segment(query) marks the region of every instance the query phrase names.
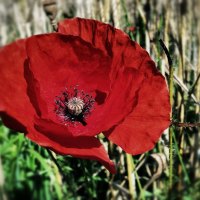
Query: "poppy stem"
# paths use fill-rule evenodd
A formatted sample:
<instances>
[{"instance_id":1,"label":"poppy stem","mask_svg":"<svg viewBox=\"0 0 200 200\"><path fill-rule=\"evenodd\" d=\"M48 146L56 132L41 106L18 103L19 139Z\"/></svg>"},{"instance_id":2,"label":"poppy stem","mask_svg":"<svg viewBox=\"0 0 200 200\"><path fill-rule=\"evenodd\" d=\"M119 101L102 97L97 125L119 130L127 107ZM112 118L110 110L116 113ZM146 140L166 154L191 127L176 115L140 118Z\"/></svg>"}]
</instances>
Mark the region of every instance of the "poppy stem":
<instances>
[{"instance_id":1,"label":"poppy stem","mask_svg":"<svg viewBox=\"0 0 200 200\"><path fill-rule=\"evenodd\" d=\"M134 170L134 166L133 162L132 155L131 155L127 153L126 153L127 169L128 175L129 191L131 198L131 200L135 199L134 198L134 189L133 184L134 186L133 181L132 174Z\"/></svg>"},{"instance_id":2,"label":"poppy stem","mask_svg":"<svg viewBox=\"0 0 200 200\"><path fill-rule=\"evenodd\" d=\"M144 195L144 191L140 182L139 177L137 173L137 170L135 169L134 160L131 154L126 153L127 168L128 174L129 191L131 199L131 200L135 199L136 195L135 190L135 182L134 184L135 179L136 179L140 192L140 194L138 198L139 199L143 200L145 199Z\"/></svg>"},{"instance_id":3,"label":"poppy stem","mask_svg":"<svg viewBox=\"0 0 200 200\"><path fill-rule=\"evenodd\" d=\"M173 108L173 101L174 87L173 76L174 70L172 64L172 60L169 52L166 46L162 40L160 39L159 41L161 46L163 49L167 57L169 66L169 92L171 108ZM169 131L169 191L171 194L171 190L173 185L173 128L174 127L170 126ZM172 120L172 112L171 110L170 117Z\"/></svg>"}]
</instances>

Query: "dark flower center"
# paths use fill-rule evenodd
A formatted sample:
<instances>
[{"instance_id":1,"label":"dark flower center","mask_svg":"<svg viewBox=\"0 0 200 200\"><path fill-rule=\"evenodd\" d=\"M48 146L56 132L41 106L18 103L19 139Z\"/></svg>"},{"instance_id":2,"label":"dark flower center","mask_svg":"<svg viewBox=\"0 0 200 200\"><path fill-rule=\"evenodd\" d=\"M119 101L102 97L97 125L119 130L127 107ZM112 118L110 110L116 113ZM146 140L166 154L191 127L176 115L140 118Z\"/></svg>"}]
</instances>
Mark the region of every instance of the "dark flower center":
<instances>
[{"instance_id":1,"label":"dark flower center","mask_svg":"<svg viewBox=\"0 0 200 200\"><path fill-rule=\"evenodd\" d=\"M87 124L85 120L88 115L90 114L95 101L93 97L90 95L81 90L78 90L76 86L75 88L65 89L61 94L61 95L56 97L55 102L55 113L64 124L67 125L73 124L80 123L85 126Z\"/></svg>"}]
</instances>

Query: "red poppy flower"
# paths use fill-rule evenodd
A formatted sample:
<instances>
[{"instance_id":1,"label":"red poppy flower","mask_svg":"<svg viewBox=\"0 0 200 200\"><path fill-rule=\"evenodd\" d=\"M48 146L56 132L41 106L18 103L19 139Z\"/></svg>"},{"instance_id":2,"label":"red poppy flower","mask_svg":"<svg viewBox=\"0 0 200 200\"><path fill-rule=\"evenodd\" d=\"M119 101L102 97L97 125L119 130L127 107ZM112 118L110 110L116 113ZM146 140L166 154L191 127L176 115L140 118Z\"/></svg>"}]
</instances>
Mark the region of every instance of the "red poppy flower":
<instances>
[{"instance_id":1,"label":"red poppy flower","mask_svg":"<svg viewBox=\"0 0 200 200\"><path fill-rule=\"evenodd\" d=\"M110 140L121 147L127 152L136 155L152 149L159 138L164 129L168 127L170 122L169 116L170 108L168 91L164 77L159 73L147 52L120 30L116 29L109 25L93 20L75 18L59 22L58 33L36 35L26 39L17 41L0 49L0 111L3 122L12 129L25 133L28 138L40 145L51 149L60 154L67 154L78 157L97 160L104 164L113 174L115 170L114 165L110 160L103 146L95 136L101 132Z\"/></svg>"}]
</instances>

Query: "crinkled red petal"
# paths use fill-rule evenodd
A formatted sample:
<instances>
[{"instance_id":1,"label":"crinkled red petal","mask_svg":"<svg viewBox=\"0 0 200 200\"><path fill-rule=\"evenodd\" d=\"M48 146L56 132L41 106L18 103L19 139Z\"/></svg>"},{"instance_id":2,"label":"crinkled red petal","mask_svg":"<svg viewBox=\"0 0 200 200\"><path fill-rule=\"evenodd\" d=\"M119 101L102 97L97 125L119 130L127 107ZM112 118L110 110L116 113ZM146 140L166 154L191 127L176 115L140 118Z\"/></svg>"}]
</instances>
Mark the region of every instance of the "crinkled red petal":
<instances>
[{"instance_id":1,"label":"crinkled red petal","mask_svg":"<svg viewBox=\"0 0 200 200\"><path fill-rule=\"evenodd\" d=\"M35 106L40 108L44 118L55 118L55 113L51 111L54 109L53 100L65 86L69 86L80 85L81 89L96 95L97 104L87 118L87 127L80 124L76 127L71 127L71 132L75 135L95 135L102 131L109 129L124 119L124 118L133 108L132 101L134 101L133 97L139 88L144 76L137 70L141 64L142 60L146 53L138 44L131 42L128 36L121 31L110 26L94 20L89 20L76 18L69 20L65 20L59 24L59 32L66 34L67 36L57 34L53 34L44 36L31 37L27 44L27 49L30 59L30 73L32 73L33 79L29 79L29 85L37 85L35 93L40 102ZM132 71L125 69L125 52L131 43L132 51L135 59L132 62L130 67L134 66L135 70ZM35 92L28 92L33 96ZM133 78L135 83L131 84ZM45 69L43 73L41 69ZM44 102L48 102L46 106Z\"/></svg>"},{"instance_id":2,"label":"crinkled red petal","mask_svg":"<svg viewBox=\"0 0 200 200\"><path fill-rule=\"evenodd\" d=\"M134 98L137 98L137 104L129 115L125 119L123 122L114 128L109 130L105 134L111 141L120 146L124 150L129 153L134 155L143 153L153 148L155 144L158 140L162 133L170 124L170 111L169 94L164 77L159 73L155 69L155 65L152 61L148 55L144 60L140 68L144 72L146 77L141 86L137 96Z\"/></svg>"},{"instance_id":3,"label":"crinkled red petal","mask_svg":"<svg viewBox=\"0 0 200 200\"><path fill-rule=\"evenodd\" d=\"M9 127L15 130L22 132L26 132L27 126L32 125L33 117L35 112L33 107L26 92L27 88L27 84L24 78L24 64L26 57L25 44L25 40L19 40L12 43L0 49L0 114L4 123Z\"/></svg>"},{"instance_id":4,"label":"crinkled red petal","mask_svg":"<svg viewBox=\"0 0 200 200\"><path fill-rule=\"evenodd\" d=\"M150 68L146 65L143 67L142 63L149 54L135 42L131 40L125 33L107 24L102 23L95 20L87 19L75 18L73 19L67 19L60 22L57 30L61 33L69 35L77 36L81 38L85 41L90 43L96 48L103 50L106 54L112 57L112 63L111 70L109 75L111 82L111 88L109 96L104 103L100 108L102 112L98 111L104 119L104 123L107 125L101 130L104 131L108 128L116 125L126 117L131 111L134 107L137 102L137 94L140 87L141 89L144 77L158 73L158 71L152 63L153 62L150 58ZM131 74L125 72L128 68L136 69L129 73ZM132 79L132 81L128 80Z\"/></svg>"},{"instance_id":5,"label":"crinkled red petal","mask_svg":"<svg viewBox=\"0 0 200 200\"><path fill-rule=\"evenodd\" d=\"M131 102L143 78L142 74L140 75L137 70L129 69L120 69L111 83L109 77L111 69L111 61L112 59L102 53L102 51L93 47L89 44L78 37L61 35L62 34L51 34L47 35L34 36L28 39L27 46L27 52L29 59L29 66L26 66L26 78L30 89L29 91L30 99L37 99L34 104L36 108L39 108L38 113L42 112L42 117L48 119L57 120L57 117L54 111L55 107L55 98L67 87L79 85L84 92L94 94L97 96L99 90L99 96L105 95L106 97L105 102L99 105L96 103L91 113L87 118L87 125L78 124L77 126L71 126L67 129L74 135L86 135L90 136L95 135L104 130L107 130L120 121L131 111L132 107ZM136 81L134 85L132 84L133 80Z\"/></svg>"},{"instance_id":6,"label":"crinkled red petal","mask_svg":"<svg viewBox=\"0 0 200 200\"><path fill-rule=\"evenodd\" d=\"M124 121L109 130L106 134L110 140L119 145L126 151L133 154L142 153L152 148L162 133L164 129L168 127L170 123L170 114L169 96L166 84L163 76L157 70L154 63L150 58L147 52L138 45L138 44L131 40L119 30L115 29L108 25L101 23L97 23L93 20L88 20L78 18L70 20L65 20L59 23L59 32L78 36L91 43L97 48L104 49L105 52L112 52L115 61L112 67L116 69L112 73L111 81L116 77L116 73L120 68L125 67L136 69L140 75L145 77L139 86L133 102L132 112L124 120ZM138 84L133 81L133 84L137 85ZM121 96L121 92L119 92L119 96Z\"/></svg>"},{"instance_id":7,"label":"crinkled red petal","mask_svg":"<svg viewBox=\"0 0 200 200\"><path fill-rule=\"evenodd\" d=\"M76 36L89 43L96 48L104 52L104 54L112 58L112 69L110 75L110 80L114 79L120 68L124 66L138 68L141 64L144 58L148 53L143 49L134 41L130 40L129 36L120 30L115 28L108 24L103 23L99 21L91 19L74 18L72 19L66 19L59 22L58 27L58 32L64 34L69 35ZM127 58L131 57L131 62L127 63Z\"/></svg>"},{"instance_id":8,"label":"crinkled red petal","mask_svg":"<svg viewBox=\"0 0 200 200\"><path fill-rule=\"evenodd\" d=\"M3 121L8 127L21 132L28 132L27 137L36 143L44 147L48 147L58 153L63 155L67 154L72 156L100 161L111 173L115 173L115 168L113 162L109 158L101 143L95 138L90 137L84 138L78 138L70 137L66 133L67 131L65 126L64 129L66 137L54 137L59 131L54 129L53 124L47 126L51 128L47 131L49 132L41 133L34 129L34 122L35 111L31 103L27 94L27 85L26 81L24 77L24 63L27 64L26 61L25 40L20 40L15 42L0 49L0 69L1 73L0 78L0 114ZM35 98L32 99L34 103ZM32 85L29 91L31 91Z\"/></svg>"},{"instance_id":9,"label":"crinkled red petal","mask_svg":"<svg viewBox=\"0 0 200 200\"><path fill-rule=\"evenodd\" d=\"M64 155L70 155L75 157L87 159L96 160L103 164L111 173L116 173L115 165L114 164L109 158L103 146L97 138L93 137L67 137L67 132L65 138L61 137L54 137L55 135L55 129L56 125L50 122L41 120L40 123L40 127L37 127L38 131L32 129L29 132L26 136L31 140L36 143L42 146L50 149L59 154ZM46 126L47 125L49 125L49 129L46 133L46 128L43 130L42 124ZM57 129L57 133L59 133L60 135L60 133Z\"/></svg>"},{"instance_id":10,"label":"crinkled red petal","mask_svg":"<svg viewBox=\"0 0 200 200\"><path fill-rule=\"evenodd\" d=\"M25 74L28 84L30 99L36 99L33 103L39 114L41 114L43 118L57 120L57 117L55 113L55 102L56 96L59 96L65 88L75 87L78 85L78 89L95 96L97 91L102 91L101 94L107 94L107 88L109 85L109 80L108 76L111 63L111 59L103 54L100 50L94 48L89 44L76 37L57 34L49 34L47 35L34 36L28 39L27 44L27 52L29 59L29 66L26 65ZM96 124L92 123L92 119L88 119L89 124L85 127L82 125L76 128L72 127L72 132L78 136L81 132L89 132L90 135L98 134L102 129Z\"/></svg>"}]
</instances>

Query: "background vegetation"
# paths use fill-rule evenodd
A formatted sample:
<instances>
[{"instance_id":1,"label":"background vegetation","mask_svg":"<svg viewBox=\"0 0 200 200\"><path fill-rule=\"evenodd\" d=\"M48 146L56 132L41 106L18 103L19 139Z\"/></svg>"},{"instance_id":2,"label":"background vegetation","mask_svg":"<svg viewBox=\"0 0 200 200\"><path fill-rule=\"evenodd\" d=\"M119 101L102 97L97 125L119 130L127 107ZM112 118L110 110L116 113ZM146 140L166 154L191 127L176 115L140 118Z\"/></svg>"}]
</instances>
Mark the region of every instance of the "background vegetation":
<instances>
[{"instance_id":1,"label":"background vegetation","mask_svg":"<svg viewBox=\"0 0 200 200\"><path fill-rule=\"evenodd\" d=\"M108 142L105 138L101 138L108 149L110 156L117 164L118 170L117 175L111 175L97 162L73 158L69 156L59 156L44 149L26 139L23 135L7 129L0 121L0 200L12 199L41 200L118 199L176 199L191 200L200 199L200 131L198 127L182 127L172 126L172 146L169 147L168 129L163 134L159 142L152 151L134 157L127 155L119 148ZM100 0L58 0L58 9L57 20L76 16L101 20L125 31L151 54L159 69L168 80L169 68L166 56L159 43L159 39L162 39L168 48L173 61L174 77L173 113L172 117L174 122L187 122L194 123L200 121L200 14L200 0L194 0ZM40 0L0 0L0 47L19 38L27 37L33 34L51 32L52 28ZM173 175L169 170L169 149L172 149ZM169 182L171 174L173 183Z\"/></svg>"}]
</instances>

